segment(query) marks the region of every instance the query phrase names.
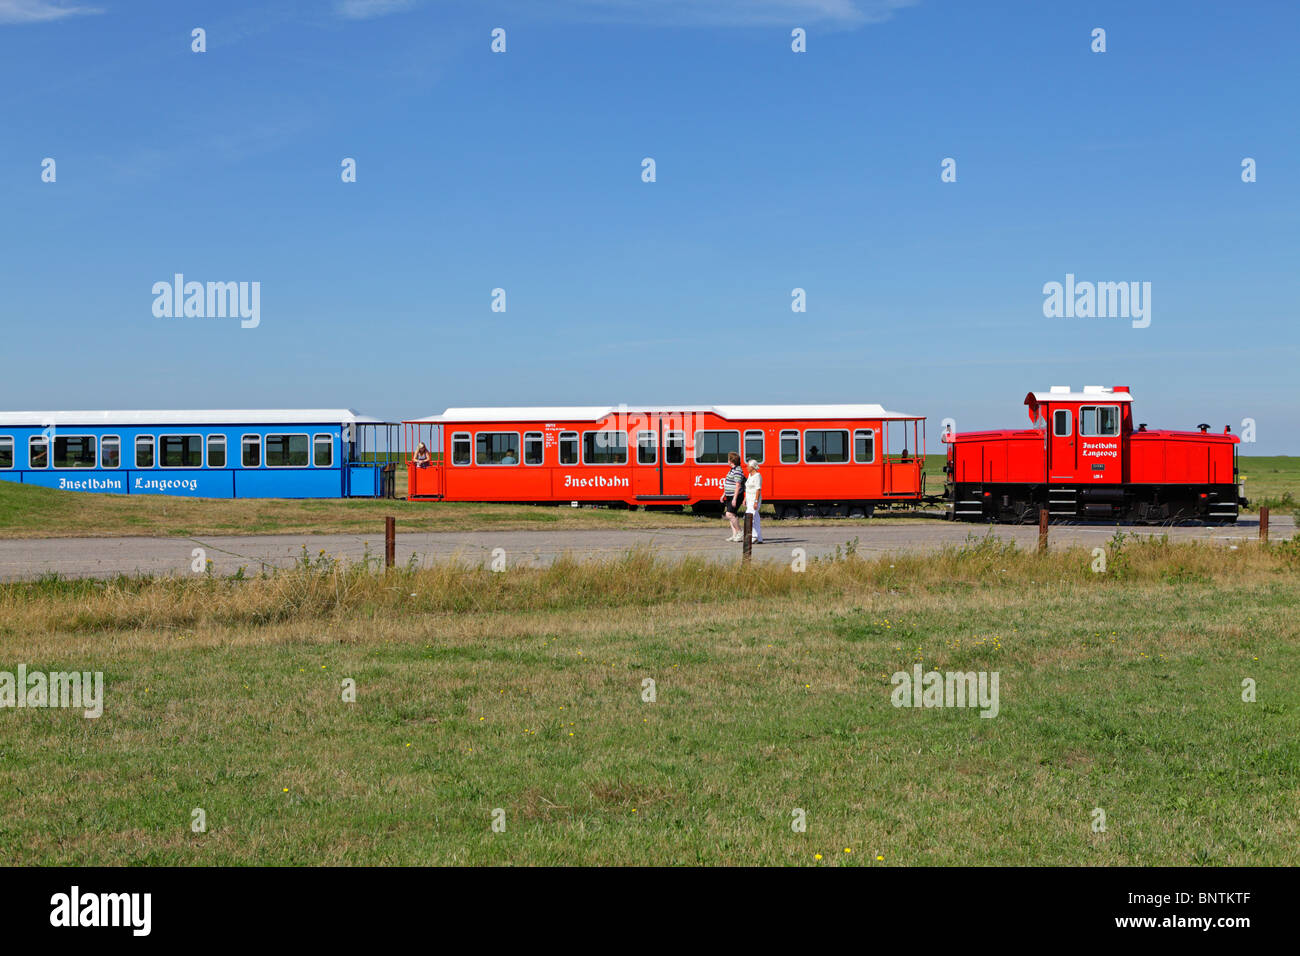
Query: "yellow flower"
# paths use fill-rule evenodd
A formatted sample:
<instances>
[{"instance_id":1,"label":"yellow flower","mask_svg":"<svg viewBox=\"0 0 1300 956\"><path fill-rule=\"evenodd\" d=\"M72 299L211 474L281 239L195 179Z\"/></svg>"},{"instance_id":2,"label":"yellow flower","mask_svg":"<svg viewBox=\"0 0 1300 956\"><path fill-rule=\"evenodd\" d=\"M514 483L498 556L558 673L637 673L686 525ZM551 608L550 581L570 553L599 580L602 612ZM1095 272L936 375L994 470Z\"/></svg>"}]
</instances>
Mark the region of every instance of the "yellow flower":
<instances>
[{"instance_id":1,"label":"yellow flower","mask_svg":"<svg viewBox=\"0 0 1300 956\"><path fill-rule=\"evenodd\" d=\"M822 860L823 858L822 854L815 854L815 860Z\"/></svg>"}]
</instances>

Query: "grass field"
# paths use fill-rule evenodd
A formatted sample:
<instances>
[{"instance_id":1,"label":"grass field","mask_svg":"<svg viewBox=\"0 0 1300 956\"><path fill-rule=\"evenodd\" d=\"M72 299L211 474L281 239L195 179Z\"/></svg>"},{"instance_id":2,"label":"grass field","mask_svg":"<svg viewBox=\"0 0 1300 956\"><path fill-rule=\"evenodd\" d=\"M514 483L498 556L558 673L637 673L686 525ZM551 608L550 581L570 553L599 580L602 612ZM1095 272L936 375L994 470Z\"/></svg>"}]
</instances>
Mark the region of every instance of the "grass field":
<instances>
[{"instance_id":1,"label":"grass field","mask_svg":"<svg viewBox=\"0 0 1300 956\"><path fill-rule=\"evenodd\" d=\"M103 670L107 684L102 718L61 710L0 710L0 858L17 864L479 864L1300 864L1300 545L1240 548L1113 540L1106 574L1092 573L1089 550L1026 555L989 536L935 556L867 561L851 553L806 569L665 564L639 552L622 560L495 573L463 566L387 574L317 562L267 578L0 584L0 670ZM895 709L889 675L918 663L927 669L999 672L1000 713L990 720L971 709ZM1242 679L1258 681L1258 701L1242 702ZM194 809L206 811L207 832L191 832ZM342 701L343 679L356 680L356 703ZM791 831L794 809L806 812L807 832ZM657 700L642 700L645 679L656 681ZM1106 812L1106 831L1093 832L1095 808ZM505 832L491 830L495 809L504 810Z\"/></svg>"},{"instance_id":2,"label":"grass field","mask_svg":"<svg viewBox=\"0 0 1300 956\"><path fill-rule=\"evenodd\" d=\"M582 508L454 503L407 502L403 500L224 500L153 496L112 496L60 491L0 482L0 538L139 535L192 537L206 535L292 533L375 533L387 515L397 516L405 531L441 531L616 528L696 526L703 522L716 524L716 518L671 513ZM1300 457L1242 458L1240 470L1247 478L1247 494L1280 512L1293 511L1300 496ZM930 455L926 463L927 491L934 495L943 491L942 456ZM877 512L877 517L900 521L900 513ZM839 520L847 525L867 522Z\"/></svg>"}]
</instances>

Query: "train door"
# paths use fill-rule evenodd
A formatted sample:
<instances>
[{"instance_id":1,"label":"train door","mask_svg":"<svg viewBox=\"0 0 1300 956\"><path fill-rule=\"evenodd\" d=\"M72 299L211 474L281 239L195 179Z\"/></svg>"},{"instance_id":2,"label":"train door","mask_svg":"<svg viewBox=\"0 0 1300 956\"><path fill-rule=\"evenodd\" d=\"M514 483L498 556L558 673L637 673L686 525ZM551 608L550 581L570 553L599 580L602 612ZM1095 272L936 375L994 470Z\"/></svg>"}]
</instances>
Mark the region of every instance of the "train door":
<instances>
[{"instance_id":1,"label":"train door","mask_svg":"<svg viewBox=\"0 0 1300 956\"><path fill-rule=\"evenodd\" d=\"M1078 424L1074 407L1059 405L1050 406L1050 412L1046 426L1048 481L1075 481L1078 471L1077 440Z\"/></svg>"},{"instance_id":2,"label":"train door","mask_svg":"<svg viewBox=\"0 0 1300 956\"><path fill-rule=\"evenodd\" d=\"M654 413L642 417L636 424L635 433L632 437L636 448L634 471L634 496L637 501L645 504L685 502L691 498L683 484L689 472L683 467L685 460L685 433L681 415Z\"/></svg>"}]
</instances>

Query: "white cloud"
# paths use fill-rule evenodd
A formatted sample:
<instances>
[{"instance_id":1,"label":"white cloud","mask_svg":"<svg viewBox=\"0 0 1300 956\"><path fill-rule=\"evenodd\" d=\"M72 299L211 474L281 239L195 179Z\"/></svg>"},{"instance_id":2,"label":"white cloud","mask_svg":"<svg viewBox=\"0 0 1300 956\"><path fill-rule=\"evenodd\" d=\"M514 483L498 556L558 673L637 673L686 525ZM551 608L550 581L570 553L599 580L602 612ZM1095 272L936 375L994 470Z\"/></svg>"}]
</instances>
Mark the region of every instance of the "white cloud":
<instances>
[{"instance_id":1,"label":"white cloud","mask_svg":"<svg viewBox=\"0 0 1300 956\"><path fill-rule=\"evenodd\" d=\"M80 6L70 6L60 0L0 0L0 23L31 23L52 21L79 15L103 13L102 9Z\"/></svg>"},{"instance_id":2,"label":"white cloud","mask_svg":"<svg viewBox=\"0 0 1300 956\"><path fill-rule=\"evenodd\" d=\"M374 18L409 9L414 5L414 0L338 0L335 6L337 13L346 19L360 20Z\"/></svg>"},{"instance_id":3,"label":"white cloud","mask_svg":"<svg viewBox=\"0 0 1300 956\"><path fill-rule=\"evenodd\" d=\"M889 19L895 10L915 5L920 0L563 0L571 13L583 18L665 25L697 24L706 25L791 25L830 24L848 26L879 22Z\"/></svg>"}]
</instances>

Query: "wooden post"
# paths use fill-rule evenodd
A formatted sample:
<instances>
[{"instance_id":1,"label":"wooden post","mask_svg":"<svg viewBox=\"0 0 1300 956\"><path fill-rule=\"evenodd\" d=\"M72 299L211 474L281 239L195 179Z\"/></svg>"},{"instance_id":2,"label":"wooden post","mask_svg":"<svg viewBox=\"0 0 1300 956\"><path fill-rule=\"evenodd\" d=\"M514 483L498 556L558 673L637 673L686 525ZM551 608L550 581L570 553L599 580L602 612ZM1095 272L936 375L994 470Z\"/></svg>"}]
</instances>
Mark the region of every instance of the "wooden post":
<instances>
[{"instance_id":1,"label":"wooden post","mask_svg":"<svg viewBox=\"0 0 1300 956\"><path fill-rule=\"evenodd\" d=\"M1260 508L1259 517L1259 540L1264 543L1267 543L1269 539L1269 508L1265 506Z\"/></svg>"},{"instance_id":2,"label":"wooden post","mask_svg":"<svg viewBox=\"0 0 1300 956\"><path fill-rule=\"evenodd\" d=\"M385 568L392 568L395 562L395 518L390 516L385 518Z\"/></svg>"},{"instance_id":3,"label":"wooden post","mask_svg":"<svg viewBox=\"0 0 1300 956\"><path fill-rule=\"evenodd\" d=\"M748 512L744 515L743 526L743 531L742 554L743 561L747 562L751 559L752 549L752 538L753 514Z\"/></svg>"},{"instance_id":4,"label":"wooden post","mask_svg":"<svg viewBox=\"0 0 1300 956\"><path fill-rule=\"evenodd\" d=\"M1038 549L1039 553L1045 553L1048 548L1048 540L1049 512L1047 508L1040 508L1039 517L1039 528Z\"/></svg>"}]
</instances>

